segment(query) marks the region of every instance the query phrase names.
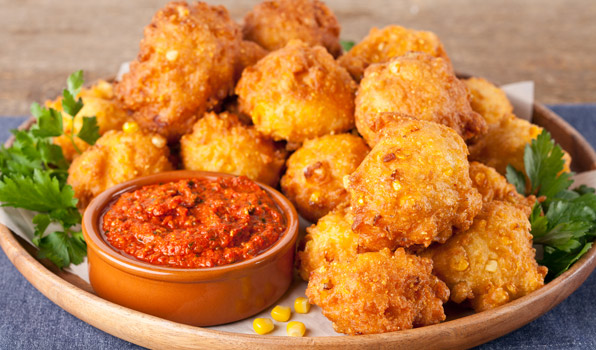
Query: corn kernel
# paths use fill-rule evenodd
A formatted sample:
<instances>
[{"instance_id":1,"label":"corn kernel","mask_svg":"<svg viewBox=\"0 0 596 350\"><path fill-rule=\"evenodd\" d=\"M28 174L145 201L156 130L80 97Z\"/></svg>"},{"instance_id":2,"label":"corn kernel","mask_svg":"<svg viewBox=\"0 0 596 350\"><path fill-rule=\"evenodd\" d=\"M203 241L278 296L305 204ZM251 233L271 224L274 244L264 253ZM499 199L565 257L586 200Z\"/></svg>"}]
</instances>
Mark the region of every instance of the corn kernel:
<instances>
[{"instance_id":1,"label":"corn kernel","mask_svg":"<svg viewBox=\"0 0 596 350\"><path fill-rule=\"evenodd\" d=\"M489 272L495 272L497 269L498 265L497 261L493 260L489 260L485 266L485 270Z\"/></svg>"},{"instance_id":2,"label":"corn kernel","mask_svg":"<svg viewBox=\"0 0 596 350\"><path fill-rule=\"evenodd\" d=\"M289 322L286 328L288 336L296 337L300 337L304 336L306 330L305 326L302 322L296 321L292 321L290 322Z\"/></svg>"},{"instance_id":3,"label":"corn kernel","mask_svg":"<svg viewBox=\"0 0 596 350\"><path fill-rule=\"evenodd\" d=\"M256 333L262 335L269 333L274 330L274 325L272 321L270 319L262 318L256 318L253 322L253 328Z\"/></svg>"},{"instance_id":4,"label":"corn kernel","mask_svg":"<svg viewBox=\"0 0 596 350\"><path fill-rule=\"evenodd\" d=\"M285 322L289 320L291 316L291 311L290 307L288 307L277 305L272 309L271 314L272 318L277 321L280 322Z\"/></svg>"},{"instance_id":5,"label":"corn kernel","mask_svg":"<svg viewBox=\"0 0 596 350\"><path fill-rule=\"evenodd\" d=\"M302 314L307 314L310 310L311 304L309 303L307 298L303 297L299 297L295 299L294 304L294 308L295 312Z\"/></svg>"},{"instance_id":6,"label":"corn kernel","mask_svg":"<svg viewBox=\"0 0 596 350\"><path fill-rule=\"evenodd\" d=\"M136 122L132 121L130 121L123 124L122 130L127 133L133 133L138 131L139 130L139 126Z\"/></svg>"},{"instance_id":7,"label":"corn kernel","mask_svg":"<svg viewBox=\"0 0 596 350\"><path fill-rule=\"evenodd\" d=\"M154 146L158 148L163 148L166 144L166 140L162 137L157 135L152 137L151 141Z\"/></svg>"},{"instance_id":8,"label":"corn kernel","mask_svg":"<svg viewBox=\"0 0 596 350\"><path fill-rule=\"evenodd\" d=\"M173 61L177 59L178 55L178 51L175 50L171 50L166 52L166 59L169 61Z\"/></svg>"},{"instance_id":9,"label":"corn kernel","mask_svg":"<svg viewBox=\"0 0 596 350\"><path fill-rule=\"evenodd\" d=\"M392 186L395 191L399 191L401 188L402 187L399 181L395 180L394 180L392 184Z\"/></svg>"}]
</instances>

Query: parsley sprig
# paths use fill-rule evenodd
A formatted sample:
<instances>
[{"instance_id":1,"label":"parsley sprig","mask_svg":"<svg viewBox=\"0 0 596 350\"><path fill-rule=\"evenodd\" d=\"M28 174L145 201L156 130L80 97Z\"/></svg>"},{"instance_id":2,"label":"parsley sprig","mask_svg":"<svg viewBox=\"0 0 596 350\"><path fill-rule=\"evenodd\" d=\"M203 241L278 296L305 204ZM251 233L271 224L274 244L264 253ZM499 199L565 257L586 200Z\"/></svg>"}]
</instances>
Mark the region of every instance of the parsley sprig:
<instances>
[{"instance_id":1,"label":"parsley sprig","mask_svg":"<svg viewBox=\"0 0 596 350\"><path fill-rule=\"evenodd\" d=\"M560 146L556 145L550 134L544 130L538 137L525 147L524 154L524 161L527 177L520 171L509 165L507 169L507 180L516 187L518 192L524 195L535 195L539 200L535 203L530 219L534 243L543 246L543 258L538 262L549 269L548 279L551 279L561 274L589 250L596 235L596 195L594 189L584 185L571 190L573 173L564 171L564 153Z\"/></svg>"},{"instance_id":2,"label":"parsley sprig","mask_svg":"<svg viewBox=\"0 0 596 350\"><path fill-rule=\"evenodd\" d=\"M77 202L72 187L66 183L68 175L68 164L60 147L52 143L52 138L63 135L63 114L52 108L45 108L34 102L30 111L37 121L29 130L11 130L15 138L13 145L9 148L2 146L0 150L0 201L3 206L26 209L37 212L33 220L35 227L33 242L39 247L39 257L49 259L62 269L72 263L77 264L82 262L86 252L86 245L81 230L77 228L81 221L81 215L77 208ZM81 98L76 98L83 84L83 72L79 71L70 75L67 81L67 89L63 90L62 109L72 118L73 126L75 117L84 106ZM91 145L100 137L96 117L83 117L83 124L76 136ZM46 233L51 223L60 224L61 230ZM67 135L79 154L81 152L74 142L74 130Z\"/></svg>"},{"instance_id":3,"label":"parsley sprig","mask_svg":"<svg viewBox=\"0 0 596 350\"><path fill-rule=\"evenodd\" d=\"M350 50L356 44L354 41L346 40L340 40L340 44L344 52L346 52Z\"/></svg>"}]
</instances>

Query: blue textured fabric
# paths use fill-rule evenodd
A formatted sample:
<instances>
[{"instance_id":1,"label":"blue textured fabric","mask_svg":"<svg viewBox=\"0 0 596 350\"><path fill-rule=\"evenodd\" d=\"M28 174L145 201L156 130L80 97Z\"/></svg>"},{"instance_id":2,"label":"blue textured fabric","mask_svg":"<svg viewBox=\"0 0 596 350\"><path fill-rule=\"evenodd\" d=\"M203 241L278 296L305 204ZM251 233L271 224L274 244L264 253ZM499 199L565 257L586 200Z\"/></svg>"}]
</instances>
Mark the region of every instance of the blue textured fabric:
<instances>
[{"instance_id":1,"label":"blue textured fabric","mask_svg":"<svg viewBox=\"0 0 596 350\"><path fill-rule=\"evenodd\" d=\"M2 252L0 256L0 349L139 349L139 347L103 332L74 317L51 302L25 280ZM516 331L479 347L483 350L496 349L596 349L596 325L593 321L596 310L596 273L593 273L577 291L555 308L538 319ZM582 133L594 148L596 145L596 104L592 105L558 105L550 107ZM5 140L10 135L9 130L16 127L26 119L21 117L2 117L0 121L0 140Z\"/></svg>"}]
</instances>

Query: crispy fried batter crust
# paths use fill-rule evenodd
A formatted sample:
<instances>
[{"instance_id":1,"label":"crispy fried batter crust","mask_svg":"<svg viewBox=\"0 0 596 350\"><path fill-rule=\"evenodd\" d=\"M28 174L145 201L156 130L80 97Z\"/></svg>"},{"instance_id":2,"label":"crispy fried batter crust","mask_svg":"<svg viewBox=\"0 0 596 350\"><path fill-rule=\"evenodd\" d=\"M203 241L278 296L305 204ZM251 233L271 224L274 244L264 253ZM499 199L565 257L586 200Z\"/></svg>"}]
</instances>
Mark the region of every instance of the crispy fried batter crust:
<instances>
[{"instance_id":1,"label":"crispy fried batter crust","mask_svg":"<svg viewBox=\"0 0 596 350\"><path fill-rule=\"evenodd\" d=\"M426 247L433 242L444 242L451 236L453 228L464 230L470 226L473 218L481 209L482 196L472 186L467 158L467 148L463 140L452 129L436 123L408 118L397 118L383 130L383 136L357 169L348 179L346 187L349 193L355 221L353 227L354 231L360 235L360 246L370 250L378 250L384 248L408 247L418 245Z\"/></svg>"},{"instance_id":2,"label":"crispy fried batter crust","mask_svg":"<svg viewBox=\"0 0 596 350\"><path fill-rule=\"evenodd\" d=\"M432 261L409 254L400 248L393 253L386 249L379 252L358 254L353 260L333 263L320 268L312 273L306 293L311 302L321 307L324 315L331 320L336 331L353 335L389 332L438 323L446 318L442 304L449 299L449 291L445 284L432 274Z\"/></svg>"},{"instance_id":3,"label":"crispy fried batter crust","mask_svg":"<svg viewBox=\"0 0 596 350\"><path fill-rule=\"evenodd\" d=\"M221 6L212 6L199 2L189 5L185 2L171 2L155 14L150 25L146 27L137 60L131 63L130 70L115 87L116 94L142 128L160 134L173 141L191 130L193 123L207 110L215 106L233 91L235 74L238 70L237 57L241 39L240 27L230 18L227 10Z\"/></svg>"},{"instance_id":4,"label":"crispy fried batter crust","mask_svg":"<svg viewBox=\"0 0 596 350\"><path fill-rule=\"evenodd\" d=\"M362 78L365 70L370 64L386 62L392 58L403 55L411 51L424 52L435 57L441 57L450 65L450 61L439 38L434 33L426 31L418 31L406 28L396 25L390 25L381 29L376 28L372 28L367 36L346 53L339 58L338 62L348 70L355 80L359 82Z\"/></svg>"},{"instance_id":5,"label":"crispy fried batter crust","mask_svg":"<svg viewBox=\"0 0 596 350\"><path fill-rule=\"evenodd\" d=\"M315 270L324 265L349 259L355 256L358 251L358 236L352 231L351 226L353 222L352 216L346 203L340 205L319 220L318 222L307 229L307 233L303 240L304 248L297 253L299 264L299 271L300 275L304 280L308 281L310 273Z\"/></svg>"},{"instance_id":6,"label":"crispy fried batter crust","mask_svg":"<svg viewBox=\"0 0 596 350\"><path fill-rule=\"evenodd\" d=\"M284 47L290 41L294 39L300 40L311 46L320 45L324 47L335 57L339 56L342 50L339 42L340 26L334 14L324 3L318 0L268 0L258 4L244 18L243 34L245 39L256 42L268 50L273 51Z\"/></svg>"},{"instance_id":7,"label":"crispy fried batter crust","mask_svg":"<svg viewBox=\"0 0 596 350\"><path fill-rule=\"evenodd\" d=\"M283 148L270 139L262 135L251 126L241 123L236 115L224 112L218 115L214 113L208 113L194 125L192 133L183 136L181 140L181 158L185 169L222 172L238 175L243 175L249 178L276 187L279 180L281 171L285 162L286 153Z\"/></svg>"},{"instance_id":8,"label":"crispy fried batter crust","mask_svg":"<svg viewBox=\"0 0 596 350\"><path fill-rule=\"evenodd\" d=\"M281 181L281 187L283 192L297 208L300 214L309 221L314 222L325 215L339 204L348 201L348 195L343 185L343 178L355 171L369 151L369 148L361 137L350 134L341 134L337 135L327 135L312 140L308 140L287 160L287 169Z\"/></svg>"},{"instance_id":9,"label":"crispy fried batter crust","mask_svg":"<svg viewBox=\"0 0 596 350\"><path fill-rule=\"evenodd\" d=\"M162 137L154 134L147 134L140 132L128 133L113 130L107 132L97 140L96 144L88 149L73 161L69 169L68 184L72 186L75 192L75 197L79 199L78 207L84 209L94 197L108 188L120 183L142 176L172 170L172 166L168 159L169 155L169 150ZM154 138L158 138L160 142L155 142ZM161 146L156 146L154 142Z\"/></svg>"},{"instance_id":10,"label":"crispy fried batter crust","mask_svg":"<svg viewBox=\"0 0 596 350\"><path fill-rule=\"evenodd\" d=\"M441 57L437 58L425 53L409 53L403 56L396 57L385 63L372 65L368 67L358 89L355 114L357 129L372 148L378 140L379 132L386 123L381 117L382 112L391 112L412 117L417 119L431 121L448 126L454 130L465 139L470 139L486 132L487 127L483 117L473 111L468 100L468 93L464 84L456 78L448 61Z\"/></svg>"},{"instance_id":11,"label":"crispy fried batter crust","mask_svg":"<svg viewBox=\"0 0 596 350\"><path fill-rule=\"evenodd\" d=\"M498 201L493 201L485 205L469 230L454 235L447 243L429 248L422 255L434 259L434 271L440 279L448 285L451 291L451 300L459 304L468 299L471 303L472 307L478 312L496 307L523 296L541 287L544 283L544 278L547 272L546 267L538 266L535 260L535 250L532 246L531 226L528 219L528 212L509 203Z\"/></svg>"},{"instance_id":12,"label":"crispy fried batter crust","mask_svg":"<svg viewBox=\"0 0 596 350\"><path fill-rule=\"evenodd\" d=\"M236 89L239 99L240 110L251 116L257 130L278 140L301 143L305 140L329 134L347 131L354 127L354 97L356 85L344 68L340 66L324 48L319 46L310 47L299 41L291 41L286 47L271 53L252 66L244 70Z\"/></svg>"}]
</instances>

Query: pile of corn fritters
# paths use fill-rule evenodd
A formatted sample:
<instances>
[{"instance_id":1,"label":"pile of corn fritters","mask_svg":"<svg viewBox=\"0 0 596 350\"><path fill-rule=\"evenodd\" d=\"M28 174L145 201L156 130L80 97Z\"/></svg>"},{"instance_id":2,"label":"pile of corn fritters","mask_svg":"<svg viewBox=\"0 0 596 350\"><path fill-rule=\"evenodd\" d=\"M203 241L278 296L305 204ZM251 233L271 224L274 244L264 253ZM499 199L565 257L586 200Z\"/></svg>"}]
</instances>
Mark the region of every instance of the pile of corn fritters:
<instances>
[{"instance_id":1,"label":"pile of corn fritters","mask_svg":"<svg viewBox=\"0 0 596 350\"><path fill-rule=\"evenodd\" d=\"M54 139L71 162L68 182L73 186L81 209L106 188L140 176L178 168L240 174L282 190L303 217L314 223L301 243L298 258L300 276L309 282L306 292L310 302L319 306L338 332L349 334L381 333L434 324L446 320L443 306L448 300L481 311L497 307L542 287L547 270L536 263L528 217L536 198L521 196L503 176L508 163L523 171L523 147L541 132L541 128L517 117L503 91L482 78L458 79L443 45L435 34L391 25L381 29L375 28L349 51L341 53L339 22L329 8L319 0L268 0L256 5L239 26L224 7L201 3L170 2L158 11L145 29L138 56L122 79L112 84L102 81L80 92L85 106L73 120L64 116L65 136ZM102 136L93 147L75 138L75 148L68 138L80 130L83 115L96 115ZM60 99L47 103L60 110Z\"/></svg>"}]
</instances>

